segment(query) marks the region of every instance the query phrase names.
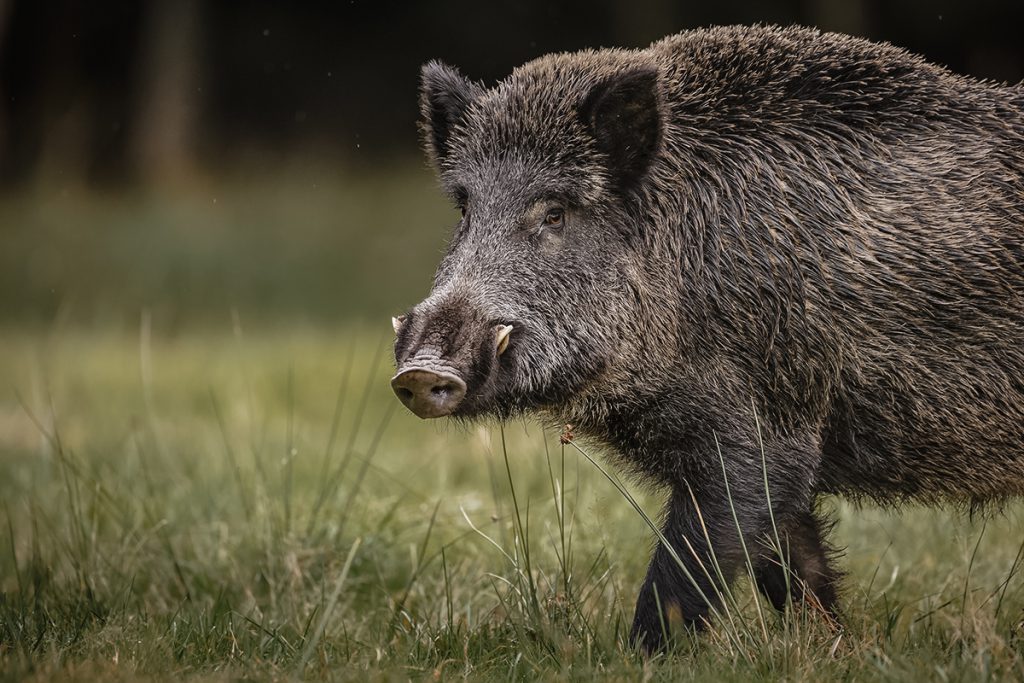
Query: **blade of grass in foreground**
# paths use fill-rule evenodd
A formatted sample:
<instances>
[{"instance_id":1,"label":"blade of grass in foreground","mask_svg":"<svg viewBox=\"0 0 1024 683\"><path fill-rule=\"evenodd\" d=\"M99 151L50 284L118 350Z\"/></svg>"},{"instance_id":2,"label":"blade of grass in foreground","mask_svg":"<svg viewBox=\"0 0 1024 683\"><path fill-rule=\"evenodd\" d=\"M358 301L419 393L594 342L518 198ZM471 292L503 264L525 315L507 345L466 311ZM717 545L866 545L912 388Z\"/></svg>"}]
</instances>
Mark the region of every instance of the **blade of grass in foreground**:
<instances>
[{"instance_id":1,"label":"blade of grass in foreground","mask_svg":"<svg viewBox=\"0 0 1024 683\"><path fill-rule=\"evenodd\" d=\"M530 599L530 606L534 616L539 622L540 606L532 568L528 534L528 503L527 507L527 524L524 528L517 496L509 462L503 422L500 426L501 443L504 461L513 504L515 529L523 549L523 554L525 569L526 585Z\"/></svg>"},{"instance_id":2,"label":"blade of grass in foreground","mask_svg":"<svg viewBox=\"0 0 1024 683\"><path fill-rule=\"evenodd\" d=\"M357 551L361 543L361 538L357 537L353 543L322 615L315 629L311 638L304 649L297 668L301 674L323 636L329 620L338 600Z\"/></svg>"},{"instance_id":3,"label":"blade of grass in foreground","mask_svg":"<svg viewBox=\"0 0 1024 683\"><path fill-rule=\"evenodd\" d=\"M307 526L307 535L311 534L322 510L345 472L354 453L355 442L360 430L370 398L373 387L377 379L375 373L380 364L385 346L385 337L381 336L369 366L369 370L360 400L357 406L352 427L350 431L341 461L331 475L323 479L323 483L312 509ZM390 419L391 412L389 408L385 422ZM371 452L376 447L371 445ZM330 442L328 448L328 454L331 447ZM346 376L344 383L348 381Z\"/></svg>"},{"instance_id":4,"label":"blade of grass in foreground","mask_svg":"<svg viewBox=\"0 0 1024 683\"><path fill-rule=\"evenodd\" d=\"M354 354L355 344L350 341L348 355L342 373L328 435L322 458L319 480L322 484L317 496L317 506L322 505L322 500L326 495L326 483L329 478L330 459L337 439L341 416L345 405L355 355ZM317 518L317 513L312 513L307 524L306 536L311 535Z\"/></svg>"}]
</instances>

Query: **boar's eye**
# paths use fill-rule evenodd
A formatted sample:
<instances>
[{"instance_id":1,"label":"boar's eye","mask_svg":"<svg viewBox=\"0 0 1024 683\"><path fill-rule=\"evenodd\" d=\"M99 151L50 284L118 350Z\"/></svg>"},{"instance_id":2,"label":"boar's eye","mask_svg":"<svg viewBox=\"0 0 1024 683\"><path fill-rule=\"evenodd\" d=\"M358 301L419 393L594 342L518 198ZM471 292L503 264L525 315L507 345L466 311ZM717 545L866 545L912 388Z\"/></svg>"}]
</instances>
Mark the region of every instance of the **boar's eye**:
<instances>
[{"instance_id":1,"label":"boar's eye","mask_svg":"<svg viewBox=\"0 0 1024 683\"><path fill-rule=\"evenodd\" d=\"M562 228L564 221L564 210L560 207L552 207L546 212L542 224L543 228L554 229Z\"/></svg>"},{"instance_id":2,"label":"boar's eye","mask_svg":"<svg viewBox=\"0 0 1024 683\"><path fill-rule=\"evenodd\" d=\"M457 188L453 193L452 198L456 209L458 209L462 218L466 218L469 199L468 192L462 188Z\"/></svg>"}]
</instances>

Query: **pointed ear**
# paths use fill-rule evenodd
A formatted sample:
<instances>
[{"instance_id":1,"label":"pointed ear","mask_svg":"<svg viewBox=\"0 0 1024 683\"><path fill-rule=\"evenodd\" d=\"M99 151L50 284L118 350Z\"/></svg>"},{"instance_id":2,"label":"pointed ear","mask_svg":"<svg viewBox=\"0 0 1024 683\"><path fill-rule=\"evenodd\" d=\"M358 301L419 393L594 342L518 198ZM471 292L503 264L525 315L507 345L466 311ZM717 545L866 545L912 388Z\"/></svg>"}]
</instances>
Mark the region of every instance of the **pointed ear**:
<instances>
[{"instance_id":1,"label":"pointed ear","mask_svg":"<svg viewBox=\"0 0 1024 683\"><path fill-rule=\"evenodd\" d=\"M420 127L424 146L431 163L439 169L450 151L449 142L452 131L463 119L471 103L484 92L481 86L468 80L456 69L438 61L430 61L421 68L420 107L421 118Z\"/></svg>"},{"instance_id":2,"label":"pointed ear","mask_svg":"<svg viewBox=\"0 0 1024 683\"><path fill-rule=\"evenodd\" d=\"M598 149L607 156L610 174L622 191L629 191L643 178L660 147L662 135L662 119L658 89L658 72L655 67L635 69L615 75L593 86L579 107L579 116L592 134Z\"/></svg>"}]
</instances>

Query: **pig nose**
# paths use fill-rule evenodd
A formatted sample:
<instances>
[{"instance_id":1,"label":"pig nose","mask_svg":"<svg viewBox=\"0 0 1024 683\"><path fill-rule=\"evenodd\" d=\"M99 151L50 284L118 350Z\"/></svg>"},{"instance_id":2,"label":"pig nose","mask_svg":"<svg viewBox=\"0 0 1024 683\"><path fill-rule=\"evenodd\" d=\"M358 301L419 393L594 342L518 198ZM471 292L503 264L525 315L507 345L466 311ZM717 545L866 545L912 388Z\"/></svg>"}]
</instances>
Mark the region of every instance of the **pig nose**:
<instances>
[{"instance_id":1,"label":"pig nose","mask_svg":"<svg viewBox=\"0 0 1024 683\"><path fill-rule=\"evenodd\" d=\"M466 395L466 383L456 375L436 372L421 368L411 368L401 372L394 377L391 382L393 390L399 399L408 409L421 418L435 418L451 414Z\"/></svg>"}]
</instances>

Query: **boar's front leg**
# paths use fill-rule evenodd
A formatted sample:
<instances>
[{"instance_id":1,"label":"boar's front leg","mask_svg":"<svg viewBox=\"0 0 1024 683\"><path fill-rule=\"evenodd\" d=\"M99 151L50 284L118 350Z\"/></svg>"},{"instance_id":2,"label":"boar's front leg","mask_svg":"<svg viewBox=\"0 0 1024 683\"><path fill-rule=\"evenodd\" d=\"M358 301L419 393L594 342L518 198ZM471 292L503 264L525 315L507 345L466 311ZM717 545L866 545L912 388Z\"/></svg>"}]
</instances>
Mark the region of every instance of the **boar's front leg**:
<instances>
[{"instance_id":1,"label":"boar's front leg","mask_svg":"<svg viewBox=\"0 0 1024 683\"><path fill-rule=\"evenodd\" d=\"M700 519L687 491L674 490L666 506L662 536L671 546L660 540L655 549L644 581L639 593L630 634L630 643L649 653L661 649L672 631L681 627L701 628L712 607L720 605L718 596L720 586L714 565L710 561L707 542L700 527ZM726 563L735 572L734 563Z\"/></svg>"},{"instance_id":2,"label":"boar's front leg","mask_svg":"<svg viewBox=\"0 0 1024 683\"><path fill-rule=\"evenodd\" d=\"M723 583L730 583L743 562L743 553L731 514L706 496L692 497L688 489L672 491L666 507L662 536L670 545L661 540L655 549L637 601L630 641L649 653L663 648L669 635L680 628L702 629L712 610L720 605ZM707 527L707 537L701 522Z\"/></svg>"},{"instance_id":3,"label":"boar's front leg","mask_svg":"<svg viewBox=\"0 0 1024 683\"><path fill-rule=\"evenodd\" d=\"M708 452L710 458L718 459L716 449L721 448L722 461L704 462L701 467L691 469L672 490L665 510L662 537L655 550L638 598L629 641L647 652L662 649L672 632L681 628L701 629L719 605L725 588L747 562L747 552L756 565L772 532L772 515L784 526L809 508L818 457L813 449L790 442L777 448L766 448L771 509L766 496L760 450L751 446L727 449L714 444ZM724 461L728 484L722 470Z\"/></svg>"}]
</instances>

